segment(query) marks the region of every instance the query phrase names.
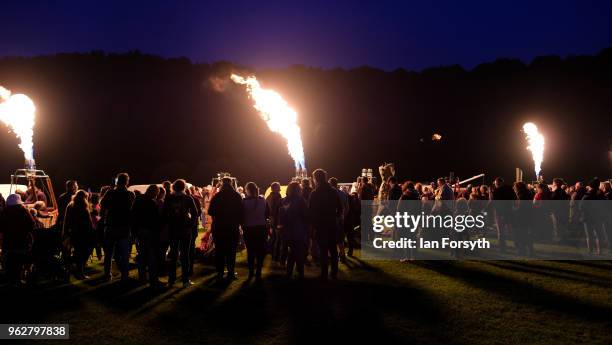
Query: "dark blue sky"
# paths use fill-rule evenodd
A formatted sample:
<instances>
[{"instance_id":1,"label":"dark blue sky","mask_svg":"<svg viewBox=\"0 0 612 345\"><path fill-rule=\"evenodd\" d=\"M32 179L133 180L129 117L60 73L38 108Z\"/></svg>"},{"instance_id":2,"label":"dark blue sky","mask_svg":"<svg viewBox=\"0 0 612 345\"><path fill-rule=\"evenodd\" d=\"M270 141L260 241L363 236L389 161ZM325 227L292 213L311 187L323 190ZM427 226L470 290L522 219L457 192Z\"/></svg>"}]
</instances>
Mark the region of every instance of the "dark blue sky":
<instances>
[{"instance_id":1,"label":"dark blue sky","mask_svg":"<svg viewBox=\"0 0 612 345\"><path fill-rule=\"evenodd\" d=\"M122 52L134 49L164 56L186 56L197 62L227 60L260 68L300 64L330 68L369 65L386 69L401 67L412 69L458 63L469 68L479 63L501 57L517 57L527 61L538 55L555 54L591 54L612 45L612 1L540 1L536 0L494 1L356 1L286 1L275 3L260 1L216 1L212 2L164 1L4 1L0 7L0 55L32 55L100 49L110 52Z\"/></svg>"}]
</instances>

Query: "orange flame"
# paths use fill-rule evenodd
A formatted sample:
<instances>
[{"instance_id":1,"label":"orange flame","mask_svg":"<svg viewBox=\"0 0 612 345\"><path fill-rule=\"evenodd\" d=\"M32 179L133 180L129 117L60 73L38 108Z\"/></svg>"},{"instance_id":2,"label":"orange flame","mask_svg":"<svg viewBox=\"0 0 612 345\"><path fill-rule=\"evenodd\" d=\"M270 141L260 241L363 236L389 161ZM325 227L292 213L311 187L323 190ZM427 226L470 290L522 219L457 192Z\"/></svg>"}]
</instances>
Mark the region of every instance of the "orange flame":
<instances>
[{"instance_id":1,"label":"orange flame","mask_svg":"<svg viewBox=\"0 0 612 345\"><path fill-rule=\"evenodd\" d=\"M276 91L262 88L258 80L253 75L246 78L232 73L231 78L234 83L245 85L250 98L254 100L254 107L259 113L261 117L266 123L271 131L279 134L285 138L287 142L287 147L290 155L294 160L296 169L305 169L305 160L300 128L297 123L297 113Z\"/></svg>"},{"instance_id":2,"label":"orange flame","mask_svg":"<svg viewBox=\"0 0 612 345\"><path fill-rule=\"evenodd\" d=\"M526 134L526 138L529 144L527 148L532 154L536 176L540 176L541 166L543 160L544 148L545 140L543 135L539 132L537 127L534 123L528 122L523 125L523 130Z\"/></svg>"},{"instance_id":3,"label":"orange flame","mask_svg":"<svg viewBox=\"0 0 612 345\"><path fill-rule=\"evenodd\" d=\"M0 86L0 116L0 120L5 123L20 141L19 147L24 152L24 158L28 161L33 161L33 129L35 122L35 112L36 108L32 100L27 96L23 94L13 94L7 89Z\"/></svg>"}]
</instances>

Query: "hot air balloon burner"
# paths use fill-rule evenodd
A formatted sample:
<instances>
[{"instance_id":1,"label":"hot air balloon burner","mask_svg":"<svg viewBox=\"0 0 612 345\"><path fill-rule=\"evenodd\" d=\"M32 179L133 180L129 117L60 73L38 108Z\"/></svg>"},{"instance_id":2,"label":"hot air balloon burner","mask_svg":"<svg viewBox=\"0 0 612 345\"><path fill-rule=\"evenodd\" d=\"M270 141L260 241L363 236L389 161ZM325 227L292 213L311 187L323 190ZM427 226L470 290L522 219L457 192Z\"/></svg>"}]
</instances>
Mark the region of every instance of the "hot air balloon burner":
<instances>
[{"instance_id":1,"label":"hot air balloon burner","mask_svg":"<svg viewBox=\"0 0 612 345\"><path fill-rule=\"evenodd\" d=\"M302 180L308 178L308 173L306 168L303 168L299 167L297 168L296 169L295 176L295 180Z\"/></svg>"},{"instance_id":2,"label":"hot air balloon burner","mask_svg":"<svg viewBox=\"0 0 612 345\"><path fill-rule=\"evenodd\" d=\"M29 175L35 175L36 170L36 164L34 159L25 159L25 165L24 167L26 171Z\"/></svg>"}]
</instances>

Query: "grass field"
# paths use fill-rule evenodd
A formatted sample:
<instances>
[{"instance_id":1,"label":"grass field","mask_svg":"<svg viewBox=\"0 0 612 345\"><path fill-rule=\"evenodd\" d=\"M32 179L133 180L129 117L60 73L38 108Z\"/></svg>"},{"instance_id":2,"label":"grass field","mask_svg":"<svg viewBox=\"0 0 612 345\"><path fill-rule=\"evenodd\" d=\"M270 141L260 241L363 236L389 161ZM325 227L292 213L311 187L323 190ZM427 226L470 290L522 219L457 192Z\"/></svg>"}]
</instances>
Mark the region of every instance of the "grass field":
<instances>
[{"instance_id":1,"label":"grass field","mask_svg":"<svg viewBox=\"0 0 612 345\"><path fill-rule=\"evenodd\" d=\"M117 281L102 282L100 263L91 264L91 279L58 285L50 284L30 290L0 290L1 323L70 323L71 342L81 344L180 344L203 343L211 344L280 343L362 343L369 340L376 344L405 343L444 344L456 343L465 344L612 344L612 261L551 262L547 261L501 261L477 262L422 261L410 264L387 261L362 261L354 257L341 267L340 280L324 283L316 279L317 266L309 267L305 282L287 281L279 267L267 262L263 282L246 282L245 254L240 254L238 266L239 280L221 288L213 284L213 266L198 263L193 287L153 291L134 282L123 285ZM39 344L46 341L30 341Z\"/></svg>"}]
</instances>

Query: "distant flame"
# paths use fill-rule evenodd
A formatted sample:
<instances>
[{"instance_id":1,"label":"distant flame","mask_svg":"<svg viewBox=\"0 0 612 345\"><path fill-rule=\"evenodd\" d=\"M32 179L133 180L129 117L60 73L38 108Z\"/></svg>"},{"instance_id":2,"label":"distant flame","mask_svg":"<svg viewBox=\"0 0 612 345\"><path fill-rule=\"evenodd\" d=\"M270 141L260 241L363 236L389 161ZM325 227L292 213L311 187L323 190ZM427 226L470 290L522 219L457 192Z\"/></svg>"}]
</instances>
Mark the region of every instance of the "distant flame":
<instances>
[{"instance_id":1,"label":"distant flame","mask_svg":"<svg viewBox=\"0 0 612 345\"><path fill-rule=\"evenodd\" d=\"M8 126L10 131L14 133L20 141L19 147L23 152L26 161L33 161L33 129L35 122L35 106L32 100L27 96L23 94L13 94L8 90L0 86L0 120Z\"/></svg>"},{"instance_id":2,"label":"distant flame","mask_svg":"<svg viewBox=\"0 0 612 345\"><path fill-rule=\"evenodd\" d=\"M541 166L543 160L544 148L545 140L543 135L539 132L537 127L534 123L528 122L523 125L523 130L526 134L526 138L529 144L527 148L532 153L533 161L534 161L536 177L540 176Z\"/></svg>"},{"instance_id":3,"label":"distant flame","mask_svg":"<svg viewBox=\"0 0 612 345\"><path fill-rule=\"evenodd\" d=\"M287 140L287 145L290 156L294 159L296 169L305 169L305 161L300 128L297 123L297 112L283 99L281 95L274 91L269 89L263 89L257 79L253 75L246 78L232 73L231 78L234 83L245 85L250 96L255 102L254 107L259 113L261 117L267 124L270 130L279 134Z\"/></svg>"}]
</instances>

